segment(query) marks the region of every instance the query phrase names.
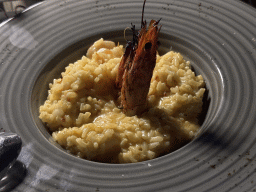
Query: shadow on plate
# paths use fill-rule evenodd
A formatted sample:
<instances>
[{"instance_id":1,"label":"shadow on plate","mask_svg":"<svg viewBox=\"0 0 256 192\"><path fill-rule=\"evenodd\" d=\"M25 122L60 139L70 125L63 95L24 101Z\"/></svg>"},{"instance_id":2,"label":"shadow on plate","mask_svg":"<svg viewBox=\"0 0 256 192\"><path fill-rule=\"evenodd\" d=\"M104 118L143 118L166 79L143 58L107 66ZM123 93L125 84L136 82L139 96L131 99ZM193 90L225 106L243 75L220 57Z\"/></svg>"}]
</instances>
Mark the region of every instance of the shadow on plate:
<instances>
[{"instance_id":1,"label":"shadow on plate","mask_svg":"<svg viewBox=\"0 0 256 192\"><path fill-rule=\"evenodd\" d=\"M203 98L203 102L202 111L199 116L198 118L199 120L199 122L198 122L201 127L202 125L205 120L208 113L209 107L211 102L211 98L209 96L209 90L206 86Z\"/></svg>"}]
</instances>

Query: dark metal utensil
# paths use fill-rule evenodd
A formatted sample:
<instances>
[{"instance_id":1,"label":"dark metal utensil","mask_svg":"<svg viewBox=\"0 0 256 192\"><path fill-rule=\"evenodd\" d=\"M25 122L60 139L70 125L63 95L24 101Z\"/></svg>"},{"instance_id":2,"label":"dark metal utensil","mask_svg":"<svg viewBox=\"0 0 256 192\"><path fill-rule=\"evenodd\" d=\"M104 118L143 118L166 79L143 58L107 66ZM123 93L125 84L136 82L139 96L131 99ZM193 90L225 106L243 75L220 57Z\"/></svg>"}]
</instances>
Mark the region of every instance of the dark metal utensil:
<instances>
[{"instance_id":1,"label":"dark metal utensil","mask_svg":"<svg viewBox=\"0 0 256 192\"><path fill-rule=\"evenodd\" d=\"M17 134L11 133L2 132L1 134L0 132L0 181L6 174L6 173L10 167L14 164L21 150L22 143L21 139Z\"/></svg>"}]
</instances>

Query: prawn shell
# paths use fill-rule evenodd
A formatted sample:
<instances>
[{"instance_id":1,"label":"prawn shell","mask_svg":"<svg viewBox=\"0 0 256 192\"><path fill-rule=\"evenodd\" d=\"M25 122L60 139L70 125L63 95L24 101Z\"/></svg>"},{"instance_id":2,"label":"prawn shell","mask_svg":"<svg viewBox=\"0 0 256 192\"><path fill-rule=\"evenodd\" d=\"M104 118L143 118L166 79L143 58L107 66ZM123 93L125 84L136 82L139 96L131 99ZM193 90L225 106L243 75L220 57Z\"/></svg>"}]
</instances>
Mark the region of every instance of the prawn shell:
<instances>
[{"instance_id":1,"label":"prawn shell","mask_svg":"<svg viewBox=\"0 0 256 192\"><path fill-rule=\"evenodd\" d=\"M123 82L121 92L121 100L124 111L127 115L139 115L146 110L146 102L151 80L156 63L156 56L158 45L158 36L159 32L157 24L159 22L152 20L147 31L146 30L146 25L144 25L140 32L138 40L138 44L135 55L130 67L125 70L123 77Z\"/></svg>"}]
</instances>

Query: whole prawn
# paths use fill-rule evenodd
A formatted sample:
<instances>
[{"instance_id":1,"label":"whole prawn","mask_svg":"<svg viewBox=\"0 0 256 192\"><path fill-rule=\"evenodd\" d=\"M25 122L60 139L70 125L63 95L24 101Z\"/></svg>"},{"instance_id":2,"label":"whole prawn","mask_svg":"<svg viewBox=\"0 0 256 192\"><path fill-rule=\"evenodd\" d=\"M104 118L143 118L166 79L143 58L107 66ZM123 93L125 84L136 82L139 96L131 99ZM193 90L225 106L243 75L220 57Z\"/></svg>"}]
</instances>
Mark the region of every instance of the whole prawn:
<instances>
[{"instance_id":1,"label":"whole prawn","mask_svg":"<svg viewBox=\"0 0 256 192\"><path fill-rule=\"evenodd\" d=\"M136 34L134 25L132 25L133 36L133 40L127 43L126 47L125 52L120 63L116 80L116 84L118 88L121 88L121 103L124 113L129 116L142 114L146 109L146 102L151 80L156 63L156 56L159 43L158 40L158 36L161 27L158 29L158 24L160 21L151 20L151 21L147 30L147 26L146 21L143 20L144 10L146 0L144 0L142 12L141 29Z\"/></svg>"}]
</instances>

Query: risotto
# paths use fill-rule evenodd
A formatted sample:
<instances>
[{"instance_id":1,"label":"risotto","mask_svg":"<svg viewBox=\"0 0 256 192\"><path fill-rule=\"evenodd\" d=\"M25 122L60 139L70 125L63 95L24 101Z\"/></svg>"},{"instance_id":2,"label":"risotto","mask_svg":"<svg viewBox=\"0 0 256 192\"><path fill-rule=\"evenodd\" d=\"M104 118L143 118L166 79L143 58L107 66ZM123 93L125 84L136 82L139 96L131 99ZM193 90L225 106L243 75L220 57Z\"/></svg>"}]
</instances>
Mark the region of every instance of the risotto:
<instances>
[{"instance_id":1,"label":"risotto","mask_svg":"<svg viewBox=\"0 0 256 192\"><path fill-rule=\"evenodd\" d=\"M120 90L115 88L115 81L119 64L123 55L124 50L122 45L117 45L113 42L100 39L94 43L85 56L73 64L69 64L61 75L62 77L53 81L49 86L48 97L44 104L40 108L40 119L45 122L55 141L70 153L82 158L94 161L110 163L133 163L152 159L178 149L187 143L192 140L199 128L198 117L202 109L204 89L205 84L201 75L196 76L190 67L190 62L184 60L181 54L171 51L162 56L157 55L156 66L154 70L147 99L148 110L140 116L126 116L119 107L120 103Z\"/></svg>"}]
</instances>

